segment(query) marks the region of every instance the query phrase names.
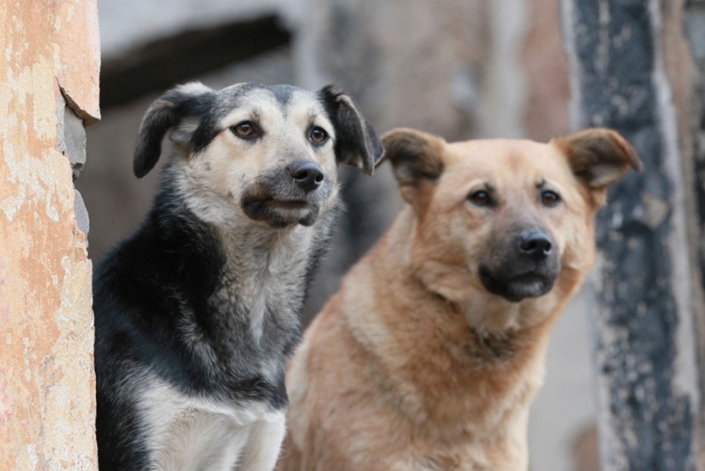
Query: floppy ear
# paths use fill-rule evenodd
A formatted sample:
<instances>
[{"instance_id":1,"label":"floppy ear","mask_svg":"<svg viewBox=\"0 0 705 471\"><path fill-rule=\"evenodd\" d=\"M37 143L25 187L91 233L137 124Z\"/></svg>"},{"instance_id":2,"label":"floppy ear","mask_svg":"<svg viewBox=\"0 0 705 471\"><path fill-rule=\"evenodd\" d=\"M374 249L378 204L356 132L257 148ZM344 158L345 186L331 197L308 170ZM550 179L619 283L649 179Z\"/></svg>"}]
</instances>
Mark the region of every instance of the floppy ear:
<instances>
[{"instance_id":1,"label":"floppy ear","mask_svg":"<svg viewBox=\"0 0 705 471\"><path fill-rule=\"evenodd\" d=\"M630 167L641 172L642 164L635 150L621 135L614 131L602 128L588 129L551 141L567 158L573 172L590 190L599 206L605 203L605 188L621 178Z\"/></svg>"},{"instance_id":2,"label":"floppy ear","mask_svg":"<svg viewBox=\"0 0 705 471\"><path fill-rule=\"evenodd\" d=\"M162 141L168 130L175 127L186 117L196 115L199 107L195 106L193 102L205 95L210 95L214 93L212 89L198 82L188 83L174 88L152 103L141 121L133 163L134 174L139 178L143 177L155 166L161 154ZM183 135L179 140L183 140Z\"/></svg>"},{"instance_id":3,"label":"floppy ear","mask_svg":"<svg viewBox=\"0 0 705 471\"><path fill-rule=\"evenodd\" d=\"M382 144L375 131L365 120L349 96L329 85L317 91L332 121L336 131L335 152L338 163L343 163L363 169L366 174L371 175L376 165L382 158L384 151Z\"/></svg>"},{"instance_id":4,"label":"floppy ear","mask_svg":"<svg viewBox=\"0 0 705 471\"><path fill-rule=\"evenodd\" d=\"M398 181L403 199L411 204L415 201L419 190L425 184L434 184L443 172L443 163L442 158L446 141L433 135L411 129L399 128L386 133L383 137L383 143L386 150L385 156L392 164L394 174Z\"/></svg>"}]
</instances>

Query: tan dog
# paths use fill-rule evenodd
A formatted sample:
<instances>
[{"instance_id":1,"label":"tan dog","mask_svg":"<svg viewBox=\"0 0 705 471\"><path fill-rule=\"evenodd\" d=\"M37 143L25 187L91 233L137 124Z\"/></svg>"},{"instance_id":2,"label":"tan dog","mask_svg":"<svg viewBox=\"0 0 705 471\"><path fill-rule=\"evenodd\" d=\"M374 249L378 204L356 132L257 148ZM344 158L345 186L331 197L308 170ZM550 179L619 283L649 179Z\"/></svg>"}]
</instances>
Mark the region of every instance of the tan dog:
<instances>
[{"instance_id":1,"label":"tan dog","mask_svg":"<svg viewBox=\"0 0 705 471\"><path fill-rule=\"evenodd\" d=\"M594 257L593 219L597 209L605 203L606 187L621 177L630 166L639 170L641 163L631 146L613 130L591 129L543 144L517 140L482 140L448 144L439 137L399 128L382 139L407 204L385 236L346 276L340 289L311 325L288 370L287 383L290 397L289 430L278 468L283 471L527 470L527 426L530 401L541 384L550 328L592 265Z\"/></svg>"}]
</instances>

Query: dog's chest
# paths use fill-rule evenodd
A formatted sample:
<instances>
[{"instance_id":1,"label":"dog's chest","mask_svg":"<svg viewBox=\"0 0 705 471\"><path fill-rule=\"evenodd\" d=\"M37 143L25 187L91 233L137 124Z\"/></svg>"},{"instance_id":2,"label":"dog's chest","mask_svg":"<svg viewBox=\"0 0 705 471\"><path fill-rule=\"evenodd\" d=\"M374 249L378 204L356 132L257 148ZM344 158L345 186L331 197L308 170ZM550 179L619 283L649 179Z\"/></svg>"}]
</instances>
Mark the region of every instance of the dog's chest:
<instances>
[{"instance_id":1,"label":"dog's chest","mask_svg":"<svg viewBox=\"0 0 705 471\"><path fill-rule=\"evenodd\" d=\"M255 428L259 423L282 420L283 412L270 409L265 403L253 401L225 402L184 394L162 381L152 380L150 386L144 389L139 401L139 406L150 458L151 469L173 471L199 469L232 469L243 451Z\"/></svg>"}]
</instances>

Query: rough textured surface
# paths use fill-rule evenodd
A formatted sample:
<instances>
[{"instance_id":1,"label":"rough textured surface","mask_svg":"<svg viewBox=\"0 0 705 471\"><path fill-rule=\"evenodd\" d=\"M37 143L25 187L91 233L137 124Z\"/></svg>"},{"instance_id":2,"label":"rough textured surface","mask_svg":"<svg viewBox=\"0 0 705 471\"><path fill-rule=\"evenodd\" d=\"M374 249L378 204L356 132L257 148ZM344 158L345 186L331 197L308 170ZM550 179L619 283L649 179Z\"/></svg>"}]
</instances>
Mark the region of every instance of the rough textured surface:
<instances>
[{"instance_id":1,"label":"rough textured surface","mask_svg":"<svg viewBox=\"0 0 705 471\"><path fill-rule=\"evenodd\" d=\"M86 160L86 133L82 118L78 117L70 107L66 105L66 101L62 94L57 101L57 148L68 157L71 164L72 172L74 180L79 177Z\"/></svg>"},{"instance_id":2,"label":"rough textured surface","mask_svg":"<svg viewBox=\"0 0 705 471\"><path fill-rule=\"evenodd\" d=\"M78 190L75 190L74 207L75 216L78 229L84 234L88 236L90 224L88 212L84 201L81 194Z\"/></svg>"},{"instance_id":3,"label":"rough textured surface","mask_svg":"<svg viewBox=\"0 0 705 471\"><path fill-rule=\"evenodd\" d=\"M74 213L74 193L70 160L59 150L57 103L63 94L76 114L89 123L98 119L98 76L99 54L95 0L69 0L60 2L3 2L0 6L0 60L2 77L0 88L0 141L3 147L0 165L0 343L0 469L18 471L41 470L96 470L96 451L94 433L93 333L91 303L91 265L86 256L86 236L78 229Z\"/></svg>"},{"instance_id":4,"label":"rough textured surface","mask_svg":"<svg viewBox=\"0 0 705 471\"><path fill-rule=\"evenodd\" d=\"M594 310L597 335L598 396L601 403L600 442L603 470L693 470L693 403L679 381L679 365L694 363L692 358L682 362L680 358L687 353L688 344L680 334L683 324L692 320L686 250L687 243L683 206L683 174L677 144L678 121L673 110L671 87L664 69L663 43L658 39L673 33L664 27L661 8L670 2L585 2L564 0L565 30L573 75L574 123L575 127L604 126L618 130L635 146L644 163L645 171L640 175L632 175L616 186L611 193L613 202L599 214L597 238L605 258L599 271L598 309Z\"/></svg>"},{"instance_id":5,"label":"rough textured surface","mask_svg":"<svg viewBox=\"0 0 705 471\"><path fill-rule=\"evenodd\" d=\"M693 189L693 197L692 210L696 227L692 234L693 240L691 247L693 251L692 260L698 260L697 279L701 287L697 300L698 315L695 320L695 329L697 333L698 343L699 388L700 392L698 424L696 439L701 445L696 451L700 470L705 470L705 313L703 295L705 291L705 0L691 0L686 2L683 14L685 21L685 32L693 62L692 74L686 77L694 81L689 88L693 92L684 98L683 108L690 118L687 129L692 133L687 141L688 147L684 151L684 155L691 156L690 165L685 174L691 176L690 183Z\"/></svg>"},{"instance_id":6,"label":"rough textured surface","mask_svg":"<svg viewBox=\"0 0 705 471\"><path fill-rule=\"evenodd\" d=\"M674 132L677 141L677 151L680 155L682 182L679 186L678 192L683 203L681 207L682 218L681 231L687 233L679 239L687 239L687 244L675 242L681 260L677 263L683 268L679 279L685 279L688 292L680 287L681 297L686 297L687 302L682 304L687 315L682 318L678 335L679 357L677 384L690 395L693 418L693 431L692 436L694 464L696 470L705 471L705 287L703 283L705 272L703 245L705 232L705 221L700 216L705 210L705 197L700 191L703 157L702 88L705 84L700 56L703 45L698 38L690 37L687 22L691 20L692 4L698 3L701 11L705 5L703 1L672 0L660 3L661 23L660 45L664 64L664 71L672 92L672 102L677 128ZM700 27L705 29L705 16L696 16Z\"/></svg>"}]
</instances>

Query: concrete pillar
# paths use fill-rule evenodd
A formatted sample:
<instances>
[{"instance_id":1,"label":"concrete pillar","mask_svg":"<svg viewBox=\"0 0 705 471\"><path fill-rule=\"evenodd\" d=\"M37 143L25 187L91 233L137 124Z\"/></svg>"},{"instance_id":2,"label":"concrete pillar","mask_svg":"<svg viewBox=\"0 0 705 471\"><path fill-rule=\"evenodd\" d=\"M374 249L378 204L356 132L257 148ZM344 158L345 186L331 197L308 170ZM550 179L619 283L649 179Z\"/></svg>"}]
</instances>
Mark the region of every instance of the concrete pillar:
<instances>
[{"instance_id":1,"label":"concrete pillar","mask_svg":"<svg viewBox=\"0 0 705 471\"><path fill-rule=\"evenodd\" d=\"M72 180L80 171L85 157L85 137L83 126L99 119L98 94L99 48L96 0L66 0L59 2L28 0L0 2L0 145L0 361L0 469L15 471L46 470L97 470L94 428L95 414L93 363L93 320L91 306L91 264L86 255L87 219L80 195L75 192Z\"/></svg>"}]
</instances>

